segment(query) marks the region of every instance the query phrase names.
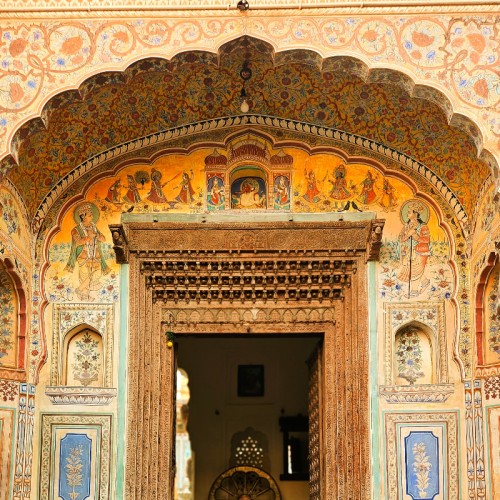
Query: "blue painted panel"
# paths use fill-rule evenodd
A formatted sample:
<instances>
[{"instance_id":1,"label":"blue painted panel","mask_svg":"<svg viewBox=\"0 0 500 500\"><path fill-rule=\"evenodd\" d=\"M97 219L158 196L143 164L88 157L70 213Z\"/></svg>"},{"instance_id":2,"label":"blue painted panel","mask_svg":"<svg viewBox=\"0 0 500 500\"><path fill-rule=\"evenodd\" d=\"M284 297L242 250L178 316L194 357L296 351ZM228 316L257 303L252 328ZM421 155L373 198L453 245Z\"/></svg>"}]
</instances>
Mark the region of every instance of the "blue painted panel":
<instances>
[{"instance_id":1,"label":"blue painted panel","mask_svg":"<svg viewBox=\"0 0 500 500\"><path fill-rule=\"evenodd\" d=\"M439 473L439 439L430 431L413 431L405 438L406 492L413 500L433 500L435 496L439 494L440 490Z\"/></svg>"},{"instance_id":2,"label":"blue painted panel","mask_svg":"<svg viewBox=\"0 0 500 500\"><path fill-rule=\"evenodd\" d=\"M59 481L59 497L65 500L84 500L90 497L91 490L92 440L85 434L68 433L61 439L60 444Z\"/></svg>"}]
</instances>

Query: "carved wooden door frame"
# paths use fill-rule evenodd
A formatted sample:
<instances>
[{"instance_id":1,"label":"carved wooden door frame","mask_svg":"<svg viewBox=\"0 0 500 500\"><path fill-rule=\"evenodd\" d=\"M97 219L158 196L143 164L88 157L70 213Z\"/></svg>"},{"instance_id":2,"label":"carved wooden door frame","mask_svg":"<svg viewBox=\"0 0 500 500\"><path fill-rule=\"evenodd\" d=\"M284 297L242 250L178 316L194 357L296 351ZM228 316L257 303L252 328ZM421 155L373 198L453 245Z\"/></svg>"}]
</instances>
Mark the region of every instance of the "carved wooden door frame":
<instances>
[{"instance_id":1,"label":"carved wooden door frame","mask_svg":"<svg viewBox=\"0 0 500 500\"><path fill-rule=\"evenodd\" d=\"M132 222L110 226L118 263L130 264L128 391L125 491L128 500L170 499L173 488L172 459L175 412L172 402L175 389L174 351L166 346L165 332L173 321L176 334L278 334L282 333L321 334L324 338L322 436L320 444L320 498L344 498L368 500L370 496L370 481L368 363L367 261L377 259L384 221L373 219L355 222L191 223L159 222Z\"/></svg>"}]
</instances>

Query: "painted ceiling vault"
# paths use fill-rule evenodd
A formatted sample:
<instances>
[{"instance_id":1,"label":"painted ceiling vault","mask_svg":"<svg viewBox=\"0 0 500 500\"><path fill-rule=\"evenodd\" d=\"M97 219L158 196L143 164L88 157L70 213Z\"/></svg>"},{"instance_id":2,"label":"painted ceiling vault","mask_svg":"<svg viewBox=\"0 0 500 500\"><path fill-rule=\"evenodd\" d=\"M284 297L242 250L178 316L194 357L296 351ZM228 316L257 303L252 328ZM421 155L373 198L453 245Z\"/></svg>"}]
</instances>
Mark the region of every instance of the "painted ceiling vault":
<instances>
[{"instance_id":1,"label":"painted ceiling vault","mask_svg":"<svg viewBox=\"0 0 500 500\"><path fill-rule=\"evenodd\" d=\"M251 113L285 118L341 130L367 138L401 152L424 164L449 186L471 218L478 193L490 174L494 161L487 151L481 151L481 138L477 127L469 120L451 113L451 107L444 96L432 89L415 85L403 74L388 70L368 71L360 60L349 58L323 58L313 51L296 50L277 53L265 42L244 36L223 46L217 54L195 51L181 53L170 60L154 58L138 61L123 72L101 73L87 80L76 90L57 95L47 103L40 118L29 121L17 133L13 141L16 160L11 157L4 158L1 170L17 188L27 208L29 217L33 217L46 196L59 180L89 158L125 142L150 134L187 124L220 117L240 115L242 79L240 72L246 60L252 74L245 86Z\"/></svg>"}]
</instances>

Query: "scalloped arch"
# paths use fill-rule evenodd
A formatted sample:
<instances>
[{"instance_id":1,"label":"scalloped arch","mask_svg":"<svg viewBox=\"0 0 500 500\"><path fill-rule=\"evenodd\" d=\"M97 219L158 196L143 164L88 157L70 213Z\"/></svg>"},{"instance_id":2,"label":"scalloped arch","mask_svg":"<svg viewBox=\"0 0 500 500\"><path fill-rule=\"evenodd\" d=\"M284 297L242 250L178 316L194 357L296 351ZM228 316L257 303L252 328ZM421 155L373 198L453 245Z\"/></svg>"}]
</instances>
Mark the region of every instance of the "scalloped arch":
<instances>
[{"instance_id":1,"label":"scalloped arch","mask_svg":"<svg viewBox=\"0 0 500 500\"><path fill-rule=\"evenodd\" d=\"M52 166L52 177L37 183L39 192L32 206L28 206L29 188L20 187L19 178L31 171L39 173L32 158L33 143L50 158L64 153L63 147L68 151L69 146L62 143L58 151L54 144L61 142L61 116L68 115L63 124L69 123L75 113L80 112L95 99L95 107L109 97L106 92L114 87L121 87L124 92L137 91L139 81L149 82L163 74L178 78L195 65L201 76L211 68L212 74L204 79L211 84L191 82L188 89L193 95L186 98L187 106L196 109L196 119L183 118L172 112L166 119L180 126L220 116L239 115L239 109L233 105L242 83L237 70L243 60L249 59L255 73L251 83L257 114L279 116L297 121L300 109L306 106L312 95L318 100L317 112L310 109L307 122L333 128L391 146L378 125L361 116L353 118L345 114L359 111L377 116L373 102L367 109L360 108L362 89L368 87L369 91L382 92L384 98L395 109L398 98L417 110L425 108L419 102L424 99L437 107L432 107L436 122L447 123L446 137L451 143L456 135L464 134L455 140L459 143L470 142L476 150L469 152L469 164L463 167L468 170L475 159L498 178L498 165L493 154L483 148L483 139L479 126L468 117L453 112L452 103L444 93L429 85L417 83L409 74L390 68L372 68L358 57L346 56L325 57L314 49L279 50L267 40L244 35L220 44L216 52L196 50L178 52L169 59L147 57L135 61L122 71L106 71L93 75L82 82L77 89L66 90L50 98L43 107L40 116L27 121L17 130L11 142L11 155L4 158L0 170L11 178L23 197L31 216L58 180L56 168L63 177L83 161L109 148L109 144L96 145L98 138L102 138L102 131L97 132L93 145L79 149L79 158L74 153L63 166ZM413 135L422 135L422 131L408 125L407 139L394 148L425 163L444 179L443 173L425 157L423 147L411 143ZM343 96L335 100L321 85L328 85L327 77L350 83L351 103L341 103ZM213 74L225 76L222 99L216 103L206 101L201 104L195 100L202 97L213 99ZM131 129L114 138L114 146L147 134L144 126L133 138ZM301 97L296 89L298 74L309 85L311 93ZM268 83L254 80L271 73L276 74L273 88L263 88ZM290 98L282 96L294 92L293 99L302 101L293 108ZM125 115L126 111L117 104L110 112ZM403 105L400 110L392 110L394 116L404 116ZM426 136L420 139L432 141L432 133L426 132ZM156 130L164 130L163 123L155 122ZM485 169L479 182L483 184L488 174ZM435 145L434 157L441 157ZM291 79L292 84L283 84L286 78ZM272 101L276 94L282 103ZM55 154L48 154L49 144ZM104 124L109 132L111 124Z\"/></svg>"}]
</instances>

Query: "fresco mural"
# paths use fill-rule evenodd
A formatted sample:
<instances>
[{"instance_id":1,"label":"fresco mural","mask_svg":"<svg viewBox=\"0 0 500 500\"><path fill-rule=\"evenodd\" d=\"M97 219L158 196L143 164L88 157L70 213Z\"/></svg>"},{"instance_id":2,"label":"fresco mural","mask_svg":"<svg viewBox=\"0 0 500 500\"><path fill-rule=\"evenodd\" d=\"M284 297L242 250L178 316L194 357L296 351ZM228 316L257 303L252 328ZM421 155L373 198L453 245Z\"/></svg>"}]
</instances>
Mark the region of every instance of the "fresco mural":
<instances>
[{"instance_id":1,"label":"fresco mural","mask_svg":"<svg viewBox=\"0 0 500 500\"><path fill-rule=\"evenodd\" d=\"M225 192L224 173L207 173L207 209L210 211L220 210L224 210L225 204Z\"/></svg>"},{"instance_id":2,"label":"fresco mural","mask_svg":"<svg viewBox=\"0 0 500 500\"><path fill-rule=\"evenodd\" d=\"M312 155L295 148L287 148L274 155L271 146L261 139L250 136L246 139L236 139L237 149L228 144L230 161L216 150L200 149L186 155L172 155L161 157L151 166L140 164L127 166L114 177L101 180L89 188L85 201L77 203L63 218L61 230L51 242L47 289L51 302L91 301L112 302L118 299L117 267L114 262L107 224L119 222L122 213L186 212L190 213L215 212L223 210L252 210L310 212L373 212L387 220L381 257L380 297L384 299L450 299L453 292L453 274L449 264L450 252L447 236L439 225L437 212L424 201L415 198L412 190L400 179L387 176L375 168L360 164L348 164L336 155L325 153ZM255 165L248 163L250 150L257 154ZM288 171L284 173L282 161L278 164L276 158L286 158ZM226 178L233 178L231 185L227 187Z\"/></svg>"}]
</instances>

